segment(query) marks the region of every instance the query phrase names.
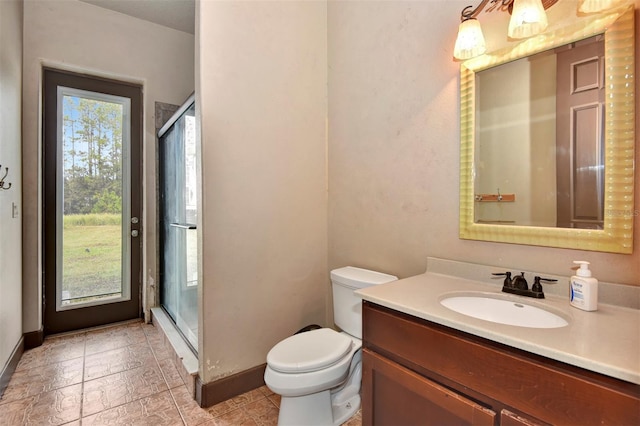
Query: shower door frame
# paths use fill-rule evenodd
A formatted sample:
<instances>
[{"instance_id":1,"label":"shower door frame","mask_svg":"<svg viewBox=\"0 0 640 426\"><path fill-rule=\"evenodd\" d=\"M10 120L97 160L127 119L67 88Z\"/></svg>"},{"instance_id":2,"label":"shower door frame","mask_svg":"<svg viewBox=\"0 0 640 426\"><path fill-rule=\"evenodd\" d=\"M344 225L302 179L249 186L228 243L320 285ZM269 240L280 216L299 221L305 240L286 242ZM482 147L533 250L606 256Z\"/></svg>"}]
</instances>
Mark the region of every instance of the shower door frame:
<instances>
[{"instance_id":1,"label":"shower door frame","mask_svg":"<svg viewBox=\"0 0 640 426\"><path fill-rule=\"evenodd\" d=\"M195 342L192 342L181 328L181 324L178 320L179 315L176 312L176 319L171 313L168 308L164 305L163 300L166 289L165 263L165 238L164 223L165 207L163 197L163 193L165 186L165 175L162 162L163 163L167 150L162 139L175 125L184 115L185 113L195 105L195 94L192 94L161 128L157 133L157 171L158 180L157 207L158 218L157 222L158 230L158 271L159 283L157 296L158 304L175 325L176 329L193 352L197 354L198 350L197 345L197 334L195 337ZM177 229L184 228L183 232L197 232L195 225L187 227L182 224L175 223L170 225ZM190 287L187 281L184 285ZM178 287L184 284L178 283Z\"/></svg>"}]
</instances>

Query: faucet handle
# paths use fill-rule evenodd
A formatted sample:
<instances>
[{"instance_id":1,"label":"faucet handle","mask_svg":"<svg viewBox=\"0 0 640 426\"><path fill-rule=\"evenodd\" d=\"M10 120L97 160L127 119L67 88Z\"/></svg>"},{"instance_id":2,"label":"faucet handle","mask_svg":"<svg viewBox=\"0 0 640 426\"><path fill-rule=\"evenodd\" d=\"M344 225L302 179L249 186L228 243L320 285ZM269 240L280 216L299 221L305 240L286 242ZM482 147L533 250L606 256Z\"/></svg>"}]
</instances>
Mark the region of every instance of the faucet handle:
<instances>
[{"instance_id":1,"label":"faucet handle","mask_svg":"<svg viewBox=\"0 0 640 426\"><path fill-rule=\"evenodd\" d=\"M550 283L559 281L556 279L544 278L539 276L535 276L534 279L534 283L531 289L533 291L542 293L543 289L541 284L540 281L548 282Z\"/></svg>"},{"instance_id":2,"label":"faucet handle","mask_svg":"<svg viewBox=\"0 0 640 426\"><path fill-rule=\"evenodd\" d=\"M497 276L504 276L506 277L504 281L503 286L507 287L511 287L513 286L511 276L512 273L508 271L507 272L501 273L492 273L492 275Z\"/></svg>"}]
</instances>

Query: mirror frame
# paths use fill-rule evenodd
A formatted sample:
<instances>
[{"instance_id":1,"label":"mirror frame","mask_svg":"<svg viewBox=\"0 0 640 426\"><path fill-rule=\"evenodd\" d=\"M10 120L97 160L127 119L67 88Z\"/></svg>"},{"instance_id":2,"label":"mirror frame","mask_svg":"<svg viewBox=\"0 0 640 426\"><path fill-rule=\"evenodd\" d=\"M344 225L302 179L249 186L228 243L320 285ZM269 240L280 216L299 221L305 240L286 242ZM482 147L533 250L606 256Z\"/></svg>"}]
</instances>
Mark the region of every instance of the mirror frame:
<instances>
[{"instance_id":1,"label":"mirror frame","mask_svg":"<svg viewBox=\"0 0 640 426\"><path fill-rule=\"evenodd\" d=\"M460 159L460 219L459 238L465 239L630 254L633 250L634 192L635 126L635 54L634 5L630 4L599 15L577 17L571 23L546 32L512 47L465 61L461 66L460 76L461 134ZM605 164L604 225L602 230L589 229L541 227L497 224L480 224L474 222L474 157L476 140L475 135L475 73L479 71L589 37L600 33L605 33Z\"/></svg>"}]
</instances>

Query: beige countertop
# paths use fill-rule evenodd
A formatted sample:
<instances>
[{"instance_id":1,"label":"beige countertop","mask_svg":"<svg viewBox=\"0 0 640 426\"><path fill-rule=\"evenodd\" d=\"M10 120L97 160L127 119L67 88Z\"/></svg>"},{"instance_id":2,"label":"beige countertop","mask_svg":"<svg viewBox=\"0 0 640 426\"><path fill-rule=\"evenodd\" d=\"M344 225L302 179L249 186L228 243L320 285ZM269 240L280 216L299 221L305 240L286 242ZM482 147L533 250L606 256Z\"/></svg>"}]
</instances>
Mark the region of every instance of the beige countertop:
<instances>
[{"instance_id":1,"label":"beige countertop","mask_svg":"<svg viewBox=\"0 0 640 426\"><path fill-rule=\"evenodd\" d=\"M355 292L365 300L423 319L546 357L640 385L640 310L599 303L598 311L588 312L574 308L569 304L568 297L546 294L546 298L541 300L502 293L500 284L491 284L438 273L428 272L421 275L362 289ZM453 311L441 305L440 301L443 297L466 292L483 292L497 294L499 298L505 298L544 308L565 318L570 324L564 327L549 329L529 328L499 324L470 317Z\"/></svg>"}]
</instances>

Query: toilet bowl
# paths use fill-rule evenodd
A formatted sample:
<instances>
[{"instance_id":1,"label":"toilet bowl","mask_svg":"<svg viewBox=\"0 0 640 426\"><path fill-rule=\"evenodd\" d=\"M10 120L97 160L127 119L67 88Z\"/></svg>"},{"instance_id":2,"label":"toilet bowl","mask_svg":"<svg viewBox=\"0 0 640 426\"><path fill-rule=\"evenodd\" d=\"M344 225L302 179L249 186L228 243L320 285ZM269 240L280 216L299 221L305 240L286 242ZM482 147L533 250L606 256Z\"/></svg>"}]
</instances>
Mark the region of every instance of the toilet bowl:
<instances>
[{"instance_id":1,"label":"toilet bowl","mask_svg":"<svg viewBox=\"0 0 640 426\"><path fill-rule=\"evenodd\" d=\"M396 280L394 276L352 267L344 267L331 272L333 291L335 323L344 331L338 332L329 328L322 328L296 334L283 340L274 346L267 356L267 365L264 378L267 386L275 393L281 395L278 425L338 425L349 419L360 407L360 390L362 373L361 360L361 299L352 293L357 289Z\"/></svg>"},{"instance_id":2,"label":"toilet bowl","mask_svg":"<svg viewBox=\"0 0 640 426\"><path fill-rule=\"evenodd\" d=\"M360 405L360 398L359 394L361 375L360 358L361 341L350 336L327 328L311 331L286 339L275 346L269 354L265 377L265 381L273 392L282 396L278 425L326 425L341 424L353 415ZM300 355L300 363L293 361L286 363L279 356L286 354L285 349ZM319 350L314 357L313 350L324 344L325 351ZM332 403L339 391L343 391L338 401ZM357 386L346 387L347 382L357 382ZM291 356L284 356L290 360Z\"/></svg>"}]
</instances>

